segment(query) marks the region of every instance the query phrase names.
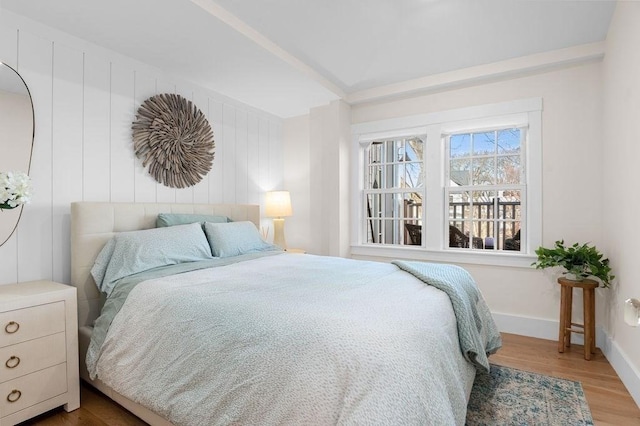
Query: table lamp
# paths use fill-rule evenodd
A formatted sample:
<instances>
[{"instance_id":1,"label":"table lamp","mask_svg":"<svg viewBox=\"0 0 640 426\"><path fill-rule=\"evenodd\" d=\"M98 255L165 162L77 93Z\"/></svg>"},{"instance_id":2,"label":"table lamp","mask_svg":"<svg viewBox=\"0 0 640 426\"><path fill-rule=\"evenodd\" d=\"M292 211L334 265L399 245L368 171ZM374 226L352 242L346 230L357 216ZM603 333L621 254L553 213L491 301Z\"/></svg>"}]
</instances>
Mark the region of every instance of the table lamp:
<instances>
[{"instance_id":1,"label":"table lamp","mask_svg":"<svg viewBox=\"0 0 640 426\"><path fill-rule=\"evenodd\" d=\"M274 244L286 250L286 245L284 231L284 217L292 216L292 210L289 191L268 191L265 200L266 209L265 213L267 217L273 217L274 229Z\"/></svg>"}]
</instances>

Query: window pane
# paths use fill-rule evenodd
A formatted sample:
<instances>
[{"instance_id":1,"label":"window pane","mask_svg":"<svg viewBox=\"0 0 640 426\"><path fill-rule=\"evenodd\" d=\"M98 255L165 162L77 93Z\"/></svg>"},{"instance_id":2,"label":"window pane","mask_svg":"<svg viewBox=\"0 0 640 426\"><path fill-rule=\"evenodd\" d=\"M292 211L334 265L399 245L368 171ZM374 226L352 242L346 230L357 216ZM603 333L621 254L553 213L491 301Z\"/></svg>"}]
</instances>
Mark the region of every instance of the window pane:
<instances>
[{"instance_id":1,"label":"window pane","mask_svg":"<svg viewBox=\"0 0 640 426\"><path fill-rule=\"evenodd\" d=\"M468 238L465 234L465 228L469 230L469 224L464 222L450 222L449 227L449 247L456 248L463 248L468 247Z\"/></svg>"},{"instance_id":2,"label":"window pane","mask_svg":"<svg viewBox=\"0 0 640 426\"><path fill-rule=\"evenodd\" d=\"M399 227L400 221L394 220L382 220L382 226L384 227L382 239L382 243L387 244L401 244L401 235Z\"/></svg>"},{"instance_id":3,"label":"window pane","mask_svg":"<svg viewBox=\"0 0 640 426\"><path fill-rule=\"evenodd\" d=\"M395 188L399 188L403 186L405 170L405 164L391 164L386 166L386 173L383 184L381 187L386 189Z\"/></svg>"},{"instance_id":4,"label":"window pane","mask_svg":"<svg viewBox=\"0 0 640 426\"><path fill-rule=\"evenodd\" d=\"M499 222L499 240L501 243L500 247L504 250L515 251L521 251L521 245L520 222L512 222Z\"/></svg>"},{"instance_id":5,"label":"window pane","mask_svg":"<svg viewBox=\"0 0 640 426\"><path fill-rule=\"evenodd\" d=\"M396 142L395 140L394 153L394 160L392 161L402 162L400 161L405 161L405 145L404 140L397 140Z\"/></svg>"},{"instance_id":6,"label":"window pane","mask_svg":"<svg viewBox=\"0 0 640 426\"><path fill-rule=\"evenodd\" d=\"M473 158L472 163L473 170L472 177L472 185L490 185L495 183L495 160L492 156L492 158Z\"/></svg>"},{"instance_id":7,"label":"window pane","mask_svg":"<svg viewBox=\"0 0 640 426\"><path fill-rule=\"evenodd\" d=\"M414 219L411 223L420 223L423 218L423 212L422 197L420 193L412 192L414 193L398 194L400 198L403 208L402 217L409 219Z\"/></svg>"},{"instance_id":8,"label":"window pane","mask_svg":"<svg viewBox=\"0 0 640 426\"><path fill-rule=\"evenodd\" d=\"M520 129L507 129L498 131L498 154L520 153L520 142L521 134Z\"/></svg>"},{"instance_id":9,"label":"window pane","mask_svg":"<svg viewBox=\"0 0 640 426\"><path fill-rule=\"evenodd\" d=\"M380 216L384 218L393 217L393 194L381 194L382 214Z\"/></svg>"},{"instance_id":10,"label":"window pane","mask_svg":"<svg viewBox=\"0 0 640 426\"><path fill-rule=\"evenodd\" d=\"M369 164L373 164L380 163L384 162L384 142L373 141L369 148Z\"/></svg>"},{"instance_id":11,"label":"window pane","mask_svg":"<svg viewBox=\"0 0 640 426\"><path fill-rule=\"evenodd\" d=\"M453 158L462 157L466 157L470 156L471 152L471 141L470 134L459 134L457 135L452 135L450 138L450 157Z\"/></svg>"},{"instance_id":12,"label":"window pane","mask_svg":"<svg viewBox=\"0 0 640 426\"><path fill-rule=\"evenodd\" d=\"M395 150L396 152L396 141L392 140L389 140L385 141L385 157L384 162L386 163L390 163L395 161L396 159Z\"/></svg>"},{"instance_id":13,"label":"window pane","mask_svg":"<svg viewBox=\"0 0 640 426\"><path fill-rule=\"evenodd\" d=\"M405 174L406 172L404 183L405 183L404 187L415 188L423 186L424 181L423 176L423 163L413 162L405 164Z\"/></svg>"},{"instance_id":14,"label":"window pane","mask_svg":"<svg viewBox=\"0 0 640 426\"><path fill-rule=\"evenodd\" d=\"M380 188L380 184L382 180L382 166L378 165L373 165L368 168L367 185L367 189L376 189Z\"/></svg>"},{"instance_id":15,"label":"window pane","mask_svg":"<svg viewBox=\"0 0 640 426\"><path fill-rule=\"evenodd\" d=\"M382 226L380 220L368 219L366 222L367 227L366 231L367 237L367 243L381 243L381 232Z\"/></svg>"},{"instance_id":16,"label":"window pane","mask_svg":"<svg viewBox=\"0 0 640 426\"><path fill-rule=\"evenodd\" d=\"M473 224L471 221L455 222L451 221L449 224L449 241L448 246L451 248L469 248L470 236ZM472 248L483 248L483 244L481 238L474 236Z\"/></svg>"},{"instance_id":17,"label":"window pane","mask_svg":"<svg viewBox=\"0 0 640 426\"><path fill-rule=\"evenodd\" d=\"M497 158L497 184L519 184L521 176L520 156L501 156Z\"/></svg>"},{"instance_id":18,"label":"window pane","mask_svg":"<svg viewBox=\"0 0 640 426\"><path fill-rule=\"evenodd\" d=\"M380 183L379 189L385 189L394 188L398 180L398 164L391 164L382 166L383 170L383 174L380 180L379 185Z\"/></svg>"},{"instance_id":19,"label":"window pane","mask_svg":"<svg viewBox=\"0 0 640 426\"><path fill-rule=\"evenodd\" d=\"M371 218L376 218L382 216L382 198L380 194L367 194L366 213L366 217Z\"/></svg>"},{"instance_id":20,"label":"window pane","mask_svg":"<svg viewBox=\"0 0 640 426\"><path fill-rule=\"evenodd\" d=\"M404 221L405 232L405 236L404 243L406 245L421 245L422 241L422 226L418 224L413 221Z\"/></svg>"},{"instance_id":21,"label":"window pane","mask_svg":"<svg viewBox=\"0 0 640 426\"><path fill-rule=\"evenodd\" d=\"M421 192L408 192L406 193L366 194L365 216L366 238L368 243L381 244L390 244L419 245L422 240L411 238L419 238L420 232L410 234L408 224L421 228L424 217L423 213L422 196Z\"/></svg>"},{"instance_id":22,"label":"window pane","mask_svg":"<svg viewBox=\"0 0 640 426\"><path fill-rule=\"evenodd\" d=\"M496 151L496 145L495 132L473 133L473 155L493 155Z\"/></svg>"},{"instance_id":23,"label":"window pane","mask_svg":"<svg viewBox=\"0 0 640 426\"><path fill-rule=\"evenodd\" d=\"M479 240L474 240L476 248L495 249L495 237L496 233L495 226L496 222L493 220L479 220L474 223L474 227L473 229L474 233L473 236L479 238Z\"/></svg>"},{"instance_id":24,"label":"window pane","mask_svg":"<svg viewBox=\"0 0 640 426\"><path fill-rule=\"evenodd\" d=\"M473 235L473 248L483 248L486 237L493 237L494 233L493 226L495 213L494 200L496 195L496 191L471 191L472 200L469 217L473 221L466 224L465 233L468 237Z\"/></svg>"},{"instance_id":25,"label":"window pane","mask_svg":"<svg viewBox=\"0 0 640 426\"><path fill-rule=\"evenodd\" d=\"M500 191L501 193L498 203L499 219L512 219L521 220L521 191L517 190L506 190L504 191Z\"/></svg>"},{"instance_id":26,"label":"window pane","mask_svg":"<svg viewBox=\"0 0 640 426\"><path fill-rule=\"evenodd\" d=\"M471 200L469 192L465 191L458 192L449 192L449 219L471 219L471 207L470 200Z\"/></svg>"},{"instance_id":27,"label":"window pane","mask_svg":"<svg viewBox=\"0 0 640 426\"><path fill-rule=\"evenodd\" d=\"M473 201L473 219L490 219L494 217L494 198L497 196L495 191L472 191Z\"/></svg>"},{"instance_id":28,"label":"window pane","mask_svg":"<svg viewBox=\"0 0 640 426\"><path fill-rule=\"evenodd\" d=\"M470 237L473 232L476 231L473 227L478 225L470 221L456 222L451 221L449 225L449 248L465 248L484 249L484 243L482 238L476 236ZM472 239L473 242L470 247L469 241Z\"/></svg>"},{"instance_id":29,"label":"window pane","mask_svg":"<svg viewBox=\"0 0 640 426\"><path fill-rule=\"evenodd\" d=\"M465 186L470 184L471 159L452 159L450 162L450 186Z\"/></svg>"},{"instance_id":30,"label":"window pane","mask_svg":"<svg viewBox=\"0 0 640 426\"><path fill-rule=\"evenodd\" d=\"M424 149L424 142L421 138L415 137L417 138L411 138L406 141L405 150L405 161L422 161L423 157Z\"/></svg>"}]
</instances>

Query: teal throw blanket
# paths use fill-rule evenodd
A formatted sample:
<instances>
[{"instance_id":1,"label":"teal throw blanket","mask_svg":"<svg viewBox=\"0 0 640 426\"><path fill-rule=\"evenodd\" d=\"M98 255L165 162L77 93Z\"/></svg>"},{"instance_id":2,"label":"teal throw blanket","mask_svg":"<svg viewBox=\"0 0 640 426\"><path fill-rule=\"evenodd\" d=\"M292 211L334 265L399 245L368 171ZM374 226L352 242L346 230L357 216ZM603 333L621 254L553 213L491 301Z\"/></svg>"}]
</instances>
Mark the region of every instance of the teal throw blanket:
<instances>
[{"instance_id":1,"label":"teal throw blanket","mask_svg":"<svg viewBox=\"0 0 640 426\"><path fill-rule=\"evenodd\" d=\"M489 371L488 355L496 352L502 345L501 338L491 314L478 288L470 274L464 269L454 265L394 260L392 263L401 269L413 275L425 283L446 293L450 298L457 321L458 336L461 349L465 358L479 369Z\"/></svg>"}]
</instances>

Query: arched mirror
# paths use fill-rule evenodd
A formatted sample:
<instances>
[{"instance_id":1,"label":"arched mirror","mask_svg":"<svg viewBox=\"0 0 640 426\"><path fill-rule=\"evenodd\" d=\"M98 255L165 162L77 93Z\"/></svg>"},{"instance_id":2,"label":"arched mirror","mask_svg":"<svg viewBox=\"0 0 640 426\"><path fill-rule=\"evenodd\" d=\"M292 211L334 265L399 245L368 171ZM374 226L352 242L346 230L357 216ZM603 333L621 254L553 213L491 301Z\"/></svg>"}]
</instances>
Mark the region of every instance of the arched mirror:
<instances>
[{"instance_id":1,"label":"arched mirror","mask_svg":"<svg viewBox=\"0 0 640 426\"><path fill-rule=\"evenodd\" d=\"M34 116L32 100L26 84L20 75L11 67L0 62L0 172L20 172L28 174L30 166L34 132ZM0 209L0 245L4 244L11 236L16 228L22 213L23 205L12 209Z\"/></svg>"}]
</instances>

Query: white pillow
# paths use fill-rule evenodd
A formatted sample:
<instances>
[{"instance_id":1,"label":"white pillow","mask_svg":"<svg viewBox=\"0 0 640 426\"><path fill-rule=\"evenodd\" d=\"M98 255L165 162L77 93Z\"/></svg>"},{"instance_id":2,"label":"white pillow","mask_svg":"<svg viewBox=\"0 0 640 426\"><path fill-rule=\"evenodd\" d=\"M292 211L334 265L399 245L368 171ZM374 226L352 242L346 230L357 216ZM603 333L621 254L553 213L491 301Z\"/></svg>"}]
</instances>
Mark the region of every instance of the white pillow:
<instances>
[{"instance_id":1,"label":"white pillow","mask_svg":"<svg viewBox=\"0 0 640 426\"><path fill-rule=\"evenodd\" d=\"M200 223L190 224L136 231L118 233L109 240L96 259L91 271L92 276L100 290L109 295L113 289L116 281L127 276L161 266L204 260L212 258L210 248Z\"/></svg>"},{"instance_id":2,"label":"white pillow","mask_svg":"<svg viewBox=\"0 0 640 426\"><path fill-rule=\"evenodd\" d=\"M214 256L222 258L263 251L280 250L277 246L265 242L261 237L255 225L251 222L244 222L218 223L205 222L204 228L211 247L211 251Z\"/></svg>"}]
</instances>

